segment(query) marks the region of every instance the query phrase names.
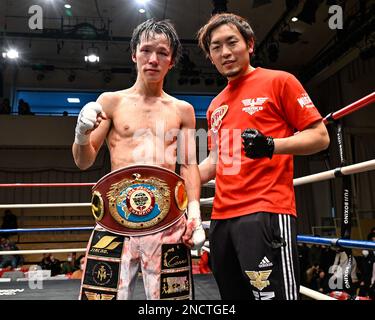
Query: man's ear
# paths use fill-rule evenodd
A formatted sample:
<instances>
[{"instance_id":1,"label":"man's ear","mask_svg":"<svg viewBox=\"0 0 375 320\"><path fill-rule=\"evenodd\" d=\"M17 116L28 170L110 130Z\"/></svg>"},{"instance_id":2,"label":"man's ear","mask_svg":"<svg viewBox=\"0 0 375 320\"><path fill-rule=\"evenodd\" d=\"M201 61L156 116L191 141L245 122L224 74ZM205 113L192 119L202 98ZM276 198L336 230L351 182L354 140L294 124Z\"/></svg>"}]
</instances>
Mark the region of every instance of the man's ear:
<instances>
[{"instance_id":1,"label":"man's ear","mask_svg":"<svg viewBox=\"0 0 375 320\"><path fill-rule=\"evenodd\" d=\"M132 58L132 60L135 64L137 62L136 59L136 53L135 52L131 54L133 55L131 56Z\"/></svg>"},{"instance_id":2,"label":"man's ear","mask_svg":"<svg viewBox=\"0 0 375 320\"><path fill-rule=\"evenodd\" d=\"M254 41L253 39L249 41L248 44L248 51L251 56L254 52Z\"/></svg>"}]
</instances>

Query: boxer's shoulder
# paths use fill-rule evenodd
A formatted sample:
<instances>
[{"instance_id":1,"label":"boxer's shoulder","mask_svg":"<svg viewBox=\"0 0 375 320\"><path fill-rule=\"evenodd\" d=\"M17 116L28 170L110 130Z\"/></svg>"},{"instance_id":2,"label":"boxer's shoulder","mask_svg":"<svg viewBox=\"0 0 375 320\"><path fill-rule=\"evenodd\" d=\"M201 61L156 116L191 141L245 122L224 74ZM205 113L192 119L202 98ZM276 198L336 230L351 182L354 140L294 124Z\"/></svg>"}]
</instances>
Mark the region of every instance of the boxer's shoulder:
<instances>
[{"instance_id":1,"label":"boxer's shoulder","mask_svg":"<svg viewBox=\"0 0 375 320\"><path fill-rule=\"evenodd\" d=\"M129 92L127 88L126 90L122 90L113 92L105 92L100 95L97 100L97 102L101 104L104 112L105 111L109 116L118 106L120 106L124 99L128 98L130 93Z\"/></svg>"}]
</instances>

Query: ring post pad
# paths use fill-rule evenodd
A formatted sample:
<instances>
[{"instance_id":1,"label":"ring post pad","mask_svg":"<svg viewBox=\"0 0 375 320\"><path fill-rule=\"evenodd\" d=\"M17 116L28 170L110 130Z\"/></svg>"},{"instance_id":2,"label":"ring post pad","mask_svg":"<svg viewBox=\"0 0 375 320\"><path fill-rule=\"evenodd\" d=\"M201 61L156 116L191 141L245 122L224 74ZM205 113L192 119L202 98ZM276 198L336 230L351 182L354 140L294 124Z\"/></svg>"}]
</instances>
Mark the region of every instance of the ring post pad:
<instances>
[{"instance_id":1,"label":"ring post pad","mask_svg":"<svg viewBox=\"0 0 375 320\"><path fill-rule=\"evenodd\" d=\"M135 165L119 169L108 174L103 177L96 183L92 189L92 213L97 223L108 230L121 235L130 236L138 236L151 234L165 229L172 225L182 217L186 209L188 201L183 178L172 171L158 166L142 165Z\"/></svg>"}]
</instances>

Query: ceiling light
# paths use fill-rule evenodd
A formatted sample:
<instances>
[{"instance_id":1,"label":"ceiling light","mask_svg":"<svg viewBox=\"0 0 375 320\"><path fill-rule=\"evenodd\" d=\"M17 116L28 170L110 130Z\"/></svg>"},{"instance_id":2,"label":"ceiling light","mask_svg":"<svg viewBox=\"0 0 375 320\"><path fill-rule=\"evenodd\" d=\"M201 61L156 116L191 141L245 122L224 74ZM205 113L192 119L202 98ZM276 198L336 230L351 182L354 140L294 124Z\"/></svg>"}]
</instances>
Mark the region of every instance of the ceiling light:
<instances>
[{"instance_id":1,"label":"ceiling light","mask_svg":"<svg viewBox=\"0 0 375 320\"><path fill-rule=\"evenodd\" d=\"M148 2L150 1L148 0L137 0L138 3L143 5L147 3Z\"/></svg>"},{"instance_id":2,"label":"ceiling light","mask_svg":"<svg viewBox=\"0 0 375 320\"><path fill-rule=\"evenodd\" d=\"M95 47L90 47L92 48L88 48L87 52L88 52L84 59L85 59L86 62L95 63L99 62L100 58L99 57L99 50Z\"/></svg>"},{"instance_id":3,"label":"ceiling light","mask_svg":"<svg viewBox=\"0 0 375 320\"><path fill-rule=\"evenodd\" d=\"M296 17L294 17L290 20L293 22L297 22L299 19Z\"/></svg>"},{"instance_id":4,"label":"ceiling light","mask_svg":"<svg viewBox=\"0 0 375 320\"><path fill-rule=\"evenodd\" d=\"M142 8L141 8L140 7L139 12L142 14L146 12L146 10Z\"/></svg>"},{"instance_id":5,"label":"ceiling light","mask_svg":"<svg viewBox=\"0 0 375 320\"><path fill-rule=\"evenodd\" d=\"M70 4L66 4L63 6L67 9L71 9L71 5Z\"/></svg>"},{"instance_id":6,"label":"ceiling light","mask_svg":"<svg viewBox=\"0 0 375 320\"><path fill-rule=\"evenodd\" d=\"M10 49L8 50L2 54L3 58L14 59L15 59L19 58L19 54L17 50L13 49Z\"/></svg>"},{"instance_id":7,"label":"ceiling light","mask_svg":"<svg viewBox=\"0 0 375 320\"><path fill-rule=\"evenodd\" d=\"M78 98L67 98L67 101L70 103L80 103L80 99Z\"/></svg>"},{"instance_id":8,"label":"ceiling light","mask_svg":"<svg viewBox=\"0 0 375 320\"><path fill-rule=\"evenodd\" d=\"M98 56L94 54L89 54L91 55L85 56L85 61L88 62L92 63L99 62L100 59L99 56Z\"/></svg>"}]
</instances>

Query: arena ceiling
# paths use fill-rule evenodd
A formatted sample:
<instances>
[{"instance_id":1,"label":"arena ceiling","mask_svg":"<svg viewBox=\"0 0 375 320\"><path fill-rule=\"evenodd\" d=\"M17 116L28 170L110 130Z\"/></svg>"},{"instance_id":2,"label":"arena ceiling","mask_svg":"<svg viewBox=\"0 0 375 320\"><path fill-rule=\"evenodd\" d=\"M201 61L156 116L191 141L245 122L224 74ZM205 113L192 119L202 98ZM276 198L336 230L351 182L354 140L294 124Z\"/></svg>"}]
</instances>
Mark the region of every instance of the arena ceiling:
<instances>
[{"instance_id":1,"label":"arena ceiling","mask_svg":"<svg viewBox=\"0 0 375 320\"><path fill-rule=\"evenodd\" d=\"M197 48L195 37L197 30L209 19L214 9L219 10L226 6L227 11L244 16L251 22L256 34L258 48L257 57L264 65L298 72L313 62L321 53L335 42L337 31L329 28L328 21L331 16L329 10L330 4L346 2L345 14L350 16L350 10L356 10L359 1L350 0L344 1L316 0L165 0L149 0L144 6L137 0L0 0L0 15L1 45L2 49L11 46L18 47L24 63L35 64L33 63L79 65L83 63L83 57L91 47L97 48L101 59L101 63L117 67L131 65L129 46L129 42L133 29L140 23L150 17L159 19L166 18L172 20L184 45L186 51L198 67L210 69L210 64L205 60ZM28 23L31 16L28 9L34 5L39 5L43 10L43 30L31 30ZM291 18L300 16L300 21L292 22ZM146 12L138 12L142 7ZM71 8L64 8L67 3ZM315 20L307 23L310 18Z\"/></svg>"}]
</instances>

